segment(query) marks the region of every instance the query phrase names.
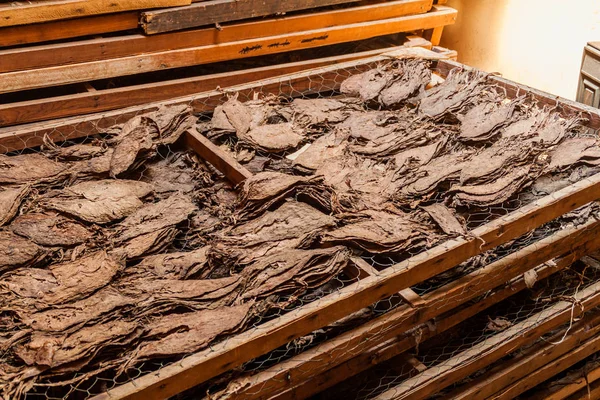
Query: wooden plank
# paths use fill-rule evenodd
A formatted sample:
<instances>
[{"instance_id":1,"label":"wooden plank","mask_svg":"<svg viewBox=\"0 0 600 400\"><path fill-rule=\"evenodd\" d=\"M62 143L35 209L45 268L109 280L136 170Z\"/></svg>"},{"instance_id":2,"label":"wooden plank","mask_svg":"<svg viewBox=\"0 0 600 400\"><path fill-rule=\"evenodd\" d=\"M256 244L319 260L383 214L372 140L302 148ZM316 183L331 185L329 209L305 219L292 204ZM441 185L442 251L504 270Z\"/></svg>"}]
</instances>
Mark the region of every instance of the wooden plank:
<instances>
[{"instance_id":1,"label":"wooden plank","mask_svg":"<svg viewBox=\"0 0 600 400\"><path fill-rule=\"evenodd\" d=\"M119 13L67 20L0 28L0 47L4 47L21 45L94 35L130 30L138 28L139 20L139 13L136 11ZM0 65L4 66L4 60Z\"/></svg>"},{"instance_id":2,"label":"wooden plank","mask_svg":"<svg viewBox=\"0 0 600 400\"><path fill-rule=\"evenodd\" d=\"M424 37L428 40L432 42L433 46L438 46L440 43L443 31L444 26L440 26L426 31Z\"/></svg>"},{"instance_id":3,"label":"wooden plank","mask_svg":"<svg viewBox=\"0 0 600 400\"><path fill-rule=\"evenodd\" d=\"M42 68L126 57L141 54L222 44L260 38L267 36L287 35L293 33L378 20L423 12L431 8L432 0L398 0L347 9L336 10L244 23L222 27L171 33L147 37L141 34L104 38L5 50L0 52L0 73ZM289 44L278 46L282 50L293 45Z\"/></svg>"},{"instance_id":4,"label":"wooden plank","mask_svg":"<svg viewBox=\"0 0 600 400\"><path fill-rule=\"evenodd\" d=\"M222 173L232 182L237 185L246 179L252 177L252 173L245 168L229 155L222 151L219 147L215 145L208 139L194 130L190 130L185 133L184 140L185 144L191 148L204 159Z\"/></svg>"},{"instance_id":5,"label":"wooden plank","mask_svg":"<svg viewBox=\"0 0 600 400\"><path fill-rule=\"evenodd\" d=\"M401 383L376 397L377 400L398 399L423 399L466 377L497 360L516 349L532 343L542 335L568 322L571 317L575 318L582 314L584 308L590 309L600 305L600 282L592 284L573 296L574 300L580 302L582 307L574 307L572 301L560 301L544 310L473 346L448 360L437 365L432 369L435 373L422 373Z\"/></svg>"},{"instance_id":6,"label":"wooden plank","mask_svg":"<svg viewBox=\"0 0 600 400\"><path fill-rule=\"evenodd\" d=\"M267 399L292 387L297 386L281 398L304 398L316 393L317 387L315 380L319 382L321 390L340 381L339 377L335 379L337 372L360 369L360 365L348 360L352 367L340 365L354 356L392 337L408 331L447 312L453 314L436 322L436 333L442 332L480 311L507 297L516 290L524 290L525 281L521 278L511 284L508 292L495 296L489 296L490 300L480 301L470 308L471 312L467 311L456 312L456 307L478 297L515 277L519 277L532 267L561 253L561 249L572 245L573 251L570 256L561 258L555 267L540 266L537 270L539 280L573 263L578 257L600 247L600 240L589 241L588 230L584 228L577 231L573 230L564 236L560 235L547 238L542 242L534 244L468 275L455 282L449 283L423 296L425 303L419 310L404 305L362 326L345 333L325 343L249 378L243 378L243 383L235 394L230 394L231 400L236 399L254 398L252 393L261 393L256 399ZM389 357L411 348L415 343L410 339L395 346L397 353L390 353ZM332 374L324 372L333 368ZM327 374L327 378L316 378Z\"/></svg>"},{"instance_id":7,"label":"wooden plank","mask_svg":"<svg viewBox=\"0 0 600 400\"><path fill-rule=\"evenodd\" d=\"M190 4L192 0L57 0L53 1L45 1L29 2L28 4L14 3L0 5L0 27L31 24L43 22L103 14L160 7L179 6Z\"/></svg>"},{"instance_id":8,"label":"wooden plank","mask_svg":"<svg viewBox=\"0 0 600 400\"><path fill-rule=\"evenodd\" d=\"M386 269L377 276L370 276L325 297L282 316L184 359L176 365L169 366L111 390L95 399L125 398L130 399L163 398L171 396L274 349L292 340L329 324L395 293L447 270L475 255L522 235L534 228L580 206L579 202L588 199L582 192L582 186L588 187L591 182L580 182L537 201L474 230L468 237L454 239ZM600 223L594 222L577 228L585 236L575 235L568 228L525 249L531 254L523 259L523 252L520 258L510 255L499 261L505 263L512 261L519 267L526 266L524 272L537 264L538 257L544 256L554 257L558 251L567 252L564 247L555 245L558 239L563 245L587 242L586 237L600 240L600 236L584 230ZM440 309L449 304L446 297L441 306L418 309L423 315ZM382 316L379 320L398 324L397 315L393 312ZM494 277L485 275L482 282L489 282ZM598 194L588 193L589 197L596 198ZM376 325L372 321L368 327ZM600 174L594 178L600 180Z\"/></svg>"},{"instance_id":9,"label":"wooden plank","mask_svg":"<svg viewBox=\"0 0 600 400\"><path fill-rule=\"evenodd\" d=\"M288 12L332 5L357 2L359 0L288 0L284 1L264 0L212 0L190 5L190 6L144 12L142 15L141 24L146 34L150 35L159 33L220 23L269 15L280 15Z\"/></svg>"},{"instance_id":10,"label":"wooden plank","mask_svg":"<svg viewBox=\"0 0 600 400\"><path fill-rule=\"evenodd\" d=\"M581 390L585 390L590 385L600 379L600 367L596 367L587 372L586 368L582 371L585 375L573 381L571 376L567 375L567 377L556 382L552 382L549 388L540 390L532 396L526 398L529 400L563 400L576 393Z\"/></svg>"},{"instance_id":11,"label":"wooden plank","mask_svg":"<svg viewBox=\"0 0 600 400\"><path fill-rule=\"evenodd\" d=\"M2 93L88 81L148 72L270 54L329 45L411 30L455 23L456 10L441 6L431 12L426 14L393 18L388 19L307 31L256 39L146 54L92 62L5 73L0 76L0 93Z\"/></svg>"},{"instance_id":12,"label":"wooden plank","mask_svg":"<svg viewBox=\"0 0 600 400\"><path fill-rule=\"evenodd\" d=\"M595 382L590 385L582 389L578 392L567 398L569 400L591 400L600 399L600 382Z\"/></svg>"},{"instance_id":13,"label":"wooden plank","mask_svg":"<svg viewBox=\"0 0 600 400\"><path fill-rule=\"evenodd\" d=\"M486 372L484 376L468 383L447 395L443 398L456 400L478 398L501 399L511 400L542 382L565 370L577 362L600 350L600 313L594 312L590 315L586 315L583 320L577 322L570 328L564 328L549 338L526 350L494 370Z\"/></svg>"},{"instance_id":14,"label":"wooden plank","mask_svg":"<svg viewBox=\"0 0 600 400\"><path fill-rule=\"evenodd\" d=\"M400 291L399 290L399 294L402 298L404 300L414 308L419 307L423 307L425 303L425 302L421 296L420 296L410 288L407 288Z\"/></svg>"},{"instance_id":15,"label":"wooden plank","mask_svg":"<svg viewBox=\"0 0 600 400\"><path fill-rule=\"evenodd\" d=\"M101 112L180 97L215 90L218 86L222 89L241 84L310 69L374 56L391 51L405 51L405 46L430 46L430 42L423 40L416 40L412 39L400 47L374 50L344 55L250 69L238 71L156 82L111 89L98 90L93 93L83 93L5 104L0 104L0 127Z\"/></svg>"}]
</instances>

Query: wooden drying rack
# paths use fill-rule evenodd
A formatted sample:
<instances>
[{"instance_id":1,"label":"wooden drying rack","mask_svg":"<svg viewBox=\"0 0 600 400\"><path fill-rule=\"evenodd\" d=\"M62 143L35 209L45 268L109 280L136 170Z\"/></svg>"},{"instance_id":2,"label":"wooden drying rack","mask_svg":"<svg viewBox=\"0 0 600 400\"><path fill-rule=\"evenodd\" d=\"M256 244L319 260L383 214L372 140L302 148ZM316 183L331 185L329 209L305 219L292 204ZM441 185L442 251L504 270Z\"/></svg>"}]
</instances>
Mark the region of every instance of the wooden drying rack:
<instances>
[{"instance_id":1,"label":"wooden drying rack","mask_svg":"<svg viewBox=\"0 0 600 400\"><path fill-rule=\"evenodd\" d=\"M381 271L376 271L360 258L353 258L356 282L320 299L230 338L184 359L179 363L167 366L96 396L95 400L114 399L164 399L210 379L385 298L398 293L408 302L373 320L252 377L250 384L232 397L242 399L305 397L367 367L369 363L380 362L415 346L414 338L402 334L432 319L436 319L436 330L425 334L432 336L445 330L526 287L521 275L534 268L540 280L566 267L573 261L600 248L600 222L593 221L581 226L562 230L468 275L422 296L411 291L410 287L450 269L474 256L503 244L600 197L600 174L585 179L475 229L466 236L453 239ZM338 89L343 79L407 54L386 54L229 88L226 92L214 91L168 101L86 116L0 129L0 152L10 152L41 145L45 134L55 141L79 138L96 134L117 123L122 123L139 114L156 110L162 105L190 104L198 113L210 112L227 100L227 92L236 92L240 101L253 99L257 93L296 96ZM497 77L489 77L511 97L528 94L541 105L551 105L565 115L582 114L588 118L587 127L596 130L600 127L600 111ZM188 132L184 139L186 144L237 184L252 175L248 171L198 133ZM434 388L438 389L469 374L472 369L488 365L499 353L490 354L482 352L473 365L446 365L445 374L436 382L416 386L413 397L422 398ZM535 334L545 333L565 322L564 304L557 303L555 313L546 315L542 326L522 324L522 336L510 342L512 346L527 344ZM600 284L595 284L579 294L587 309L600 305ZM433 70L444 77L453 67L469 68L449 60L438 60L433 62ZM468 302L492 290L486 299L473 305ZM422 370L422 365L414 363L416 370ZM555 259L555 265L543 264Z\"/></svg>"}]
</instances>

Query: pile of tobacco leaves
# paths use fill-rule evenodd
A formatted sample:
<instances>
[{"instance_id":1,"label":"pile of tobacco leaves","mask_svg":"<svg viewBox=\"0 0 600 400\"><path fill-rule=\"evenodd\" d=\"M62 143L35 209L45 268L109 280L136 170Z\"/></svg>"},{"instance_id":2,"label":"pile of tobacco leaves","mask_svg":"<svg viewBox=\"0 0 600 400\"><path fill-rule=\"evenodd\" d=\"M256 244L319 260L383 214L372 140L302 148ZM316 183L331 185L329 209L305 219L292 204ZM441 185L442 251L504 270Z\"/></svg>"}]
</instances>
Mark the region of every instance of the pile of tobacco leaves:
<instances>
[{"instance_id":1,"label":"pile of tobacco leaves","mask_svg":"<svg viewBox=\"0 0 600 400\"><path fill-rule=\"evenodd\" d=\"M509 100L480 73L455 69L442 84L426 90L432 72L425 61L391 62L344 81L339 97L292 100L269 98L242 103L234 97L215 109L210 121L201 122L187 107L172 107L145 114L80 143L57 144L47 140L41 151L0 157L0 395L11 399L52 386L68 385L111 371L117 375L145 361L187 355L240 331L263 318L280 314L320 291L347 267L351 254L413 254L447 238L468 233L463 211L500 205L529 189L532 199L553 192L597 171L600 155L596 137L579 134L579 119L564 119L555 111L536 107L528 98ZM196 129L217 143L255 174L238 187L233 187L218 173L177 141L188 129Z\"/></svg>"}]
</instances>

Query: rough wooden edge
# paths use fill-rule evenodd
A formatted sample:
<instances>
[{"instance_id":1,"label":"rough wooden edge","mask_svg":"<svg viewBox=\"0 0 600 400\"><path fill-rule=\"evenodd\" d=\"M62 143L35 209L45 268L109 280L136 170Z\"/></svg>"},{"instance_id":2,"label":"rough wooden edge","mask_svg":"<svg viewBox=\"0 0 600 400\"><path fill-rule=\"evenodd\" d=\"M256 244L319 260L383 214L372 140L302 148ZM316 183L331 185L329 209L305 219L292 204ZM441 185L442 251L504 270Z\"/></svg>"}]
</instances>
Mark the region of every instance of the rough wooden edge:
<instances>
[{"instance_id":1,"label":"rough wooden edge","mask_svg":"<svg viewBox=\"0 0 600 400\"><path fill-rule=\"evenodd\" d=\"M298 32L287 34L206 46L164 51L120 58L29 70L3 73L0 77L3 83L0 87L0 93L5 93L109 78L211 63L249 57L266 55L343 43L377 36L454 23L457 11L448 7L438 6L431 13L407 16Z\"/></svg>"},{"instance_id":2,"label":"rough wooden edge","mask_svg":"<svg viewBox=\"0 0 600 400\"><path fill-rule=\"evenodd\" d=\"M396 52L405 51L407 47L431 47L431 43L420 38L407 41L403 46L381 49L330 57L250 69L232 72L207 75L189 78L170 80L110 89L98 90L92 93L88 92L6 104L0 104L0 127L8 126L114 110L129 107L191 95L221 88L226 89L233 86L255 81L262 80L323 66L371 57L392 51Z\"/></svg>"},{"instance_id":3,"label":"rough wooden edge","mask_svg":"<svg viewBox=\"0 0 600 400\"><path fill-rule=\"evenodd\" d=\"M144 31L148 35L202 26L270 15L282 14L288 12L333 5L358 2L360 0L296 0L276 1L270 0L266 1L246 0L213 0L193 4L189 6L143 12L141 20L141 25Z\"/></svg>"},{"instance_id":4,"label":"rough wooden edge","mask_svg":"<svg viewBox=\"0 0 600 400\"><path fill-rule=\"evenodd\" d=\"M413 14L431 7L431 0L394 0L386 2L364 5L348 9L332 10L295 16L286 16L274 19L261 20L235 24L218 28L210 28L170 33L154 36L147 36L140 34L99 38L2 50L0 50L0 73L5 73L26 70L35 70L52 67L127 57L151 53L206 46L219 45L217 49L222 52L223 44L253 39L259 40L265 36L270 37L320 29L330 29L337 26L362 23ZM284 51L286 47L293 47L294 43L289 42L280 46Z\"/></svg>"},{"instance_id":5,"label":"rough wooden edge","mask_svg":"<svg viewBox=\"0 0 600 400\"><path fill-rule=\"evenodd\" d=\"M252 173L245 168L229 155L224 152L201 134L193 130L187 130L184 135L184 143L193 150L202 158L211 164L232 182L237 185L247 179L252 177Z\"/></svg>"},{"instance_id":6,"label":"rough wooden edge","mask_svg":"<svg viewBox=\"0 0 600 400\"><path fill-rule=\"evenodd\" d=\"M552 384L548 388L540 390L532 396L527 398L527 400L563 400L576 393L581 390L585 390L590 385L600 380L600 367L597 367L589 371L585 371L585 375L574 381L562 384L558 380L556 387Z\"/></svg>"}]
</instances>

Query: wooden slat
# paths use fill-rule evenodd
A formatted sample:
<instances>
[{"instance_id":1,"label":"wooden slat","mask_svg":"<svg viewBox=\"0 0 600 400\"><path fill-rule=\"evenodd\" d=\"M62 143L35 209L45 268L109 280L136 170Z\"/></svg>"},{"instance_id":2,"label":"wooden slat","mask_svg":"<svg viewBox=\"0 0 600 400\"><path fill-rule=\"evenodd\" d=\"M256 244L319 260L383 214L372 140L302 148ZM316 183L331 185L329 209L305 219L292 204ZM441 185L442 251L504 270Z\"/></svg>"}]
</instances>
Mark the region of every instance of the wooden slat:
<instances>
[{"instance_id":1,"label":"wooden slat","mask_svg":"<svg viewBox=\"0 0 600 400\"><path fill-rule=\"evenodd\" d=\"M395 293L447 270L475 255L522 235L530 230L596 198L598 193L587 193L590 183L588 179L564 189L476 229L468 237L451 240L382 271L379 276L370 276L325 297L282 316L184 359L176 365L168 366L154 373L146 375L97 397L97 399L125 398L129 399L166 398L270 351L292 340L329 324ZM543 254L554 257L556 252L567 250L559 246L539 246L546 242L542 240L536 245L537 249L528 248L531 256L517 259L519 267L534 262ZM567 234L566 229L553 236L551 241L560 240L564 245L568 242L574 243L586 241L581 237ZM395 319L389 320L393 312L380 317L391 324L401 322ZM418 309L424 314L440 307ZM588 231L584 237L596 237ZM593 177L600 184L600 175ZM485 276L485 283L494 277ZM513 260L509 254L504 260ZM538 262L525 268L534 267ZM443 304L448 304L447 297Z\"/></svg>"},{"instance_id":2,"label":"wooden slat","mask_svg":"<svg viewBox=\"0 0 600 400\"><path fill-rule=\"evenodd\" d=\"M359 0L288 0L284 1L270 0L211 0L184 7L144 12L142 16L142 27L147 35L214 24L269 15L279 15L287 12L339 4L356 2Z\"/></svg>"},{"instance_id":3,"label":"wooden slat","mask_svg":"<svg viewBox=\"0 0 600 400\"><path fill-rule=\"evenodd\" d=\"M360 368L356 363L349 361L351 368L342 365L335 367L356 355L396 335L402 334L467 302L478 297L515 277L519 276L537 264L561 254L562 249L572 246L573 251L569 257L564 257L559 260L556 270L564 268L581 256L600 247L600 240L591 239L588 228L582 228L568 232L564 236L559 233L497 261L454 282L449 283L423 296L424 303L421 308L401 307L310 350L247 379L242 378L244 383L232 399L252 398L252 393L261 393L256 399L267 399L291 387L298 386L290 393L296 393L299 399L315 393L314 380L331 368L338 372ZM455 313L443 322L436 322L437 332L446 330L472 315L467 311ZM482 310L501 300L498 296L490 296L491 300L478 302L473 310ZM334 379L336 375L332 373L324 380L319 379L321 387L339 382L340 378ZM407 350L415 344L411 340L407 340L403 344L394 346L398 352ZM539 278L550 275L548 268L542 267L538 270ZM520 279L513 283L515 290L523 290L524 281Z\"/></svg>"},{"instance_id":4,"label":"wooden slat","mask_svg":"<svg viewBox=\"0 0 600 400\"><path fill-rule=\"evenodd\" d=\"M581 390L585 390L588 386L597 381L600 380L600 367L596 367L588 371L584 369L582 372L585 375L573 381L569 375L563 380L557 382L553 382L549 388L538 390L533 396L527 397L527 400L563 400L576 393Z\"/></svg>"},{"instance_id":5,"label":"wooden slat","mask_svg":"<svg viewBox=\"0 0 600 400\"><path fill-rule=\"evenodd\" d=\"M379 345L361 352L355 357L345 362L315 376L307 379L299 385L280 394L270 397L274 400L300 399L307 398L325 390L375 365L388 360L415 347L417 343L413 334L397 336ZM433 330L426 326L421 326L419 344L441 334L478 313L506 299L527 288L525 280L521 278L508 285L497 289L478 302L452 310L434 319ZM556 260L554 266L543 265L534 269L541 280L571 265L574 258L569 256ZM271 385L273 381L263 382L261 386L256 386L256 391L262 392ZM302 357L307 358L307 353L294 357L298 365ZM255 398L267 400L268 396ZM245 392L253 393L251 387ZM311 362L322 362L319 358ZM251 385L259 381L252 379ZM248 379L244 382L248 385ZM287 365L287 362L281 366Z\"/></svg>"},{"instance_id":6,"label":"wooden slat","mask_svg":"<svg viewBox=\"0 0 600 400\"><path fill-rule=\"evenodd\" d=\"M600 305L600 283L593 283L572 297L582 305L573 309L572 301L561 301L536 314L477 344L446 361L442 362L431 369L434 373L425 372L407 380L376 397L377 400L398 399L423 399L462 379L501 358L508 353L533 342L542 335L568 322L572 315L576 318L583 313L583 307L587 310Z\"/></svg>"},{"instance_id":7,"label":"wooden slat","mask_svg":"<svg viewBox=\"0 0 600 400\"><path fill-rule=\"evenodd\" d=\"M591 315L586 315L584 319L575 323L571 328L564 328L549 338L530 348L493 370L486 372L485 376L468 383L444 397L449 400L467 400L477 398L502 399L511 400L542 382L565 370L577 362L600 350L600 314L596 312Z\"/></svg>"},{"instance_id":8,"label":"wooden slat","mask_svg":"<svg viewBox=\"0 0 600 400\"><path fill-rule=\"evenodd\" d=\"M87 36L130 30L138 28L139 20L139 14L136 10L132 12L128 12L104 15L60 21L56 21L37 24L22 25L11 27L0 28L0 47L14 46ZM4 60L0 65L4 66Z\"/></svg>"},{"instance_id":9,"label":"wooden slat","mask_svg":"<svg viewBox=\"0 0 600 400\"><path fill-rule=\"evenodd\" d=\"M0 52L0 72L10 72L120 58L141 54L217 45L265 37L283 35L310 30L322 29L395 17L422 12L431 8L432 0L398 0L347 9L337 10L244 23L222 27L171 33L147 37L140 34L63 43L5 50ZM281 46L280 50L291 47L290 43Z\"/></svg>"},{"instance_id":10,"label":"wooden slat","mask_svg":"<svg viewBox=\"0 0 600 400\"><path fill-rule=\"evenodd\" d=\"M270 54L335 44L369 38L382 35L455 23L456 10L447 7L439 6L436 10L430 13L326 28L228 43L160 52L84 63L5 73L0 76L0 93L39 88L87 81L202 64Z\"/></svg>"},{"instance_id":11,"label":"wooden slat","mask_svg":"<svg viewBox=\"0 0 600 400\"><path fill-rule=\"evenodd\" d=\"M13 3L0 5L0 27L31 24L50 21L81 17L102 14L106 14L127 11L161 7L179 6L190 4L191 0L56 0L54 1L42 1L30 2L26 4Z\"/></svg>"},{"instance_id":12,"label":"wooden slat","mask_svg":"<svg viewBox=\"0 0 600 400\"><path fill-rule=\"evenodd\" d=\"M567 400L595 400L600 398L600 382L597 381L582 389L578 392L568 397Z\"/></svg>"},{"instance_id":13,"label":"wooden slat","mask_svg":"<svg viewBox=\"0 0 600 400\"><path fill-rule=\"evenodd\" d=\"M186 145L195 151L199 155L227 177L232 182L237 185L246 179L252 177L252 173L245 168L229 155L224 152L202 135L194 130L190 130L185 133L184 138Z\"/></svg>"},{"instance_id":14,"label":"wooden slat","mask_svg":"<svg viewBox=\"0 0 600 400\"><path fill-rule=\"evenodd\" d=\"M168 80L119 88L99 90L93 93L82 93L0 105L0 127L101 112L180 97L215 90L218 86L222 89L241 84L275 77L319 67L370 57L390 51L404 51L406 46L420 46L431 47L431 43L423 39L419 40L414 39L406 42L404 46L369 51L317 59L250 69L239 71L215 74L172 80Z\"/></svg>"}]
</instances>

